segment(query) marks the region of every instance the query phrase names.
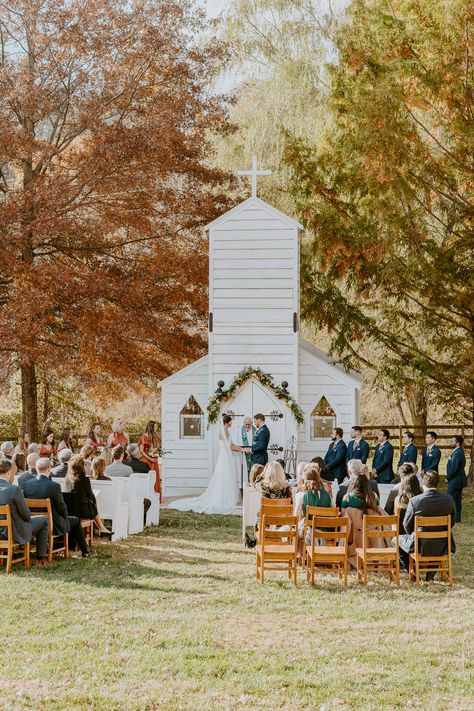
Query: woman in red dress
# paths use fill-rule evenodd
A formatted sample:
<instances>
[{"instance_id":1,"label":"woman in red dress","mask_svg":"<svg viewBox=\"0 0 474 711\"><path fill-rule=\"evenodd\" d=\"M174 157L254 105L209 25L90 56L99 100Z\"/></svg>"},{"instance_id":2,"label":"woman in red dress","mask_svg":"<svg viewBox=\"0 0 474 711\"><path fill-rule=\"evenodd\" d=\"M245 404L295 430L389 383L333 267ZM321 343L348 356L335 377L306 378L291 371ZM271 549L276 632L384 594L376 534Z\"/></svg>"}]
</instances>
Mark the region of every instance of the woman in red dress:
<instances>
[{"instance_id":1,"label":"woman in red dress","mask_svg":"<svg viewBox=\"0 0 474 711\"><path fill-rule=\"evenodd\" d=\"M102 431L100 423L93 423L93 424L86 439L85 438L84 446L92 447L95 455L106 445L102 437Z\"/></svg>"},{"instance_id":2,"label":"woman in red dress","mask_svg":"<svg viewBox=\"0 0 474 711\"><path fill-rule=\"evenodd\" d=\"M124 430L124 426L122 418L117 418L112 424L112 432L109 436L107 442L107 447L111 449L119 445L125 448L129 446L130 440L128 433Z\"/></svg>"},{"instance_id":3,"label":"woman in red dress","mask_svg":"<svg viewBox=\"0 0 474 711\"><path fill-rule=\"evenodd\" d=\"M147 424L145 433L141 435L138 441L141 454L141 459L149 465L150 469L156 472L155 490L160 496L160 502L161 500L161 487L160 474L158 460L159 448L160 442L159 437L155 429L156 423L155 421L149 421Z\"/></svg>"},{"instance_id":4,"label":"woman in red dress","mask_svg":"<svg viewBox=\"0 0 474 711\"><path fill-rule=\"evenodd\" d=\"M42 457L51 457L56 455L55 443L53 430L48 428L44 432L40 447L39 456Z\"/></svg>"}]
</instances>

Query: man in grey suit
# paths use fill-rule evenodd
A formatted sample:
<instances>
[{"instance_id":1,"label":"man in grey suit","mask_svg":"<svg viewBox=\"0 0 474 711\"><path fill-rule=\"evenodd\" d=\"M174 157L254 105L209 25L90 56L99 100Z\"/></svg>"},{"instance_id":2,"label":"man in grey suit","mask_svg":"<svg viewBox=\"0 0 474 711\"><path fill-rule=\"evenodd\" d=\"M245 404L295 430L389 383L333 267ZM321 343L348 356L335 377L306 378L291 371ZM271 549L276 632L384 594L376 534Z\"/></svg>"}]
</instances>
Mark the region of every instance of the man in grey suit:
<instances>
[{"instance_id":1,"label":"man in grey suit","mask_svg":"<svg viewBox=\"0 0 474 711\"><path fill-rule=\"evenodd\" d=\"M59 464L51 469L51 477L56 478L65 478L68 470L68 464L73 455L72 450L68 448L64 448L58 452L58 456Z\"/></svg>"},{"instance_id":2,"label":"man in grey suit","mask_svg":"<svg viewBox=\"0 0 474 711\"><path fill-rule=\"evenodd\" d=\"M416 516L427 516L431 517L442 516L451 516L451 527L455 526L456 517L454 501L450 495L438 491L439 481L439 474L435 471L426 471L423 477L423 484L424 490L423 494L413 497L408 504L404 520L404 527L407 535L399 535L399 546L401 562L408 568L409 554L414 549ZM446 539L426 539L421 541L421 554L428 556L443 555L447 553L447 544ZM428 527L429 531L443 530L443 527ZM426 573L427 580L434 578L435 573ZM451 543L451 550L455 552L455 545L453 537Z\"/></svg>"},{"instance_id":3,"label":"man in grey suit","mask_svg":"<svg viewBox=\"0 0 474 711\"><path fill-rule=\"evenodd\" d=\"M113 460L111 464L107 466L105 470L105 474L110 477L130 477L133 472L132 468L128 466L123 463L124 460L125 450L121 445L115 447L112 451L112 456Z\"/></svg>"},{"instance_id":4,"label":"man in grey suit","mask_svg":"<svg viewBox=\"0 0 474 711\"><path fill-rule=\"evenodd\" d=\"M37 475L36 464L40 456L36 453L30 453L27 457L28 470L20 475L18 478L17 484L23 492L25 483L30 480L35 479Z\"/></svg>"},{"instance_id":5,"label":"man in grey suit","mask_svg":"<svg viewBox=\"0 0 474 711\"><path fill-rule=\"evenodd\" d=\"M3 459L0 463L0 505L8 504L10 508L14 541L20 544L30 543L33 535L36 535L36 565L39 567L47 564L47 552L49 532L49 524L47 516L32 516L26 502L22 491L17 485L13 485L14 475L11 462ZM7 540L7 530L5 526L0 526L0 539Z\"/></svg>"}]
</instances>

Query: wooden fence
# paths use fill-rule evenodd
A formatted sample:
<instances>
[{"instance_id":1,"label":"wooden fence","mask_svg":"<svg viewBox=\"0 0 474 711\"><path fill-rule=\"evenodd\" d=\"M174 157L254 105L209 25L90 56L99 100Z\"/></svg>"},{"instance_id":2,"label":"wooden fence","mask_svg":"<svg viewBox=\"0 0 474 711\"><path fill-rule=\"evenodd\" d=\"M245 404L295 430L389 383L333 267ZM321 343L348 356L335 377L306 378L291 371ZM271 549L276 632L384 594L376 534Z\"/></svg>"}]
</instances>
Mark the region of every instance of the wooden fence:
<instances>
[{"instance_id":1,"label":"wooden fence","mask_svg":"<svg viewBox=\"0 0 474 711\"><path fill-rule=\"evenodd\" d=\"M464 448L467 456L469 454L473 438L473 429L471 426L452 424L454 425L434 424L427 425L423 427L411 425L404 425L396 424L388 425L384 424L378 425L367 425L362 425L364 438L374 447L377 442L377 435L380 429L387 429L390 433L390 440L395 448L401 450L403 447L402 437L404 432L408 431L413 433L415 437L414 442L418 449L425 445L425 436L427 432L432 431L436 432L438 436L436 443L441 450L452 450L449 440L456 434L462 435L464 439ZM398 447L395 440L398 439Z\"/></svg>"}]
</instances>

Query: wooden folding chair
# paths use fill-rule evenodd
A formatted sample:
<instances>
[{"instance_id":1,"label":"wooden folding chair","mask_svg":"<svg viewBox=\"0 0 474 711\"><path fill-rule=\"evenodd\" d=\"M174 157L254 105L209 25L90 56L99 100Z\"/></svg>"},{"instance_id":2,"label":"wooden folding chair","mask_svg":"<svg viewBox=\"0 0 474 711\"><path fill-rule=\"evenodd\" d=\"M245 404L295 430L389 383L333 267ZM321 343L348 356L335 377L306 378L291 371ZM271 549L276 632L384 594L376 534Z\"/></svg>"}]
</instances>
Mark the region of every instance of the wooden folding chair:
<instances>
[{"instance_id":1,"label":"wooden folding chair","mask_svg":"<svg viewBox=\"0 0 474 711\"><path fill-rule=\"evenodd\" d=\"M288 577L293 579L295 586L297 582L298 521L298 517L291 515L285 516L281 515L275 516L264 514L262 518L262 526L260 532L260 540L256 546L256 570L257 580L264 584L264 570L274 570L287 571ZM281 530L275 530L275 526Z\"/></svg>"},{"instance_id":2,"label":"wooden folding chair","mask_svg":"<svg viewBox=\"0 0 474 711\"><path fill-rule=\"evenodd\" d=\"M259 533L262 527L262 520L264 513L273 516L277 516L281 515L286 516L292 515L293 511L293 506L290 498L278 499L262 498L261 501L259 516L259 525L256 537L259 543ZM267 537L271 537L271 533L270 535Z\"/></svg>"},{"instance_id":3,"label":"wooden folding chair","mask_svg":"<svg viewBox=\"0 0 474 711\"><path fill-rule=\"evenodd\" d=\"M12 526L10 504L0 505L0 527L5 527L7 530L7 539L0 539L0 559L1 565L5 560L6 566L6 573L9 574L13 564L23 562L26 569L30 569L30 546L29 542L25 544L20 544L14 541L13 536L13 530Z\"/></svg>"},{"instance_id":4,"label":"wooden folding chair","mask_svg":"<svg viewBox=\"0 0 474 711\"><path fill-rule=\"evenodd\" d=\"M93 531L94 521L91 519L81 519L80 522L82 528L84 529L85 539L89 547L92 547L93 543Z\"/></svg>"},{"instance_id":5,"label":"wooden folding chair","mask_svg":"<svg viewBox=\"0 0 474 711\"><path fill-rule=\"evenodd\" d=\"M339 578L344 578L344 584L347 588L348 560L348 543L350 524L348 517L332 516L323 516L313 515L311 522L311 544L305 547L307 563L307 580L314 586L315 569L330 571L337 571ZM322 539L326 544L316 544L316 539Z\"/></svg>"},{"instance_id":6,"label":"wooden folding chair","mask_svg":"<svg viewBox=\"0 0 474 711\"><path fill-rule=\"evenodd\" d=\"M339 515L339 509L336 507L327 507L307 506L306 510L305 523L303 533L303 553L301 557L301 564L304 571L306 564L306 545L307 547L306 539L308 527L312 526L311 522L314 516L325 517L335 517ZM335 540L332 544L328 539L327 545L336 545Z\"/></svg>"},{"instance_id":7,"label":"wooden folding chair","mask_svg":"<svg viewBox=\"0 0 474 711\"><path fill-rule=\"evenodd\" d=\"M452 585L452 562L451 539L451 516L446 516L424 517L419 515L415 517L415 539L414 552L409 554L409 580L411 581L415 578L418 585L420 582L420 572L426 573L431 572L441 574L441 581L445 580L447 575L449 585ZM433 556L423 556L420 551L422 540L431 539L436 539L438 540L447 538L447 552L445 555ZM421 530L427 527L432 530Z\"/></svg>"},{"instance_id":8,"label":"wooden folding chair","mask_svg":"<svg viewBox=\"0 0 474 711\"><path fill-rule=\"evenodd\" d=\"M26 499L26 503L32 514L32 516L39 515L43 515L48 517L49 525L48 558L48 562L52 561L53 555L57 555L62 553L65 559L68 559L69 555L68 546L68 533L54 535L53 520L50 498L46 499ZM55 545L56 542L60 545Z\"/></svg>"},{"instance_id":9,"label":"wooden folding chair","mask_svg":"<svg viewBox=\"0 0 474 711\"><path fill-rule=\"evenodd\" d=\"M400 569L398 535L398 515L385 516L363 515L363 548L356 548L357 572L357 579L367 585L367 574L369 570L388 573L390 582L395 577L396 583L400 586ZM388 542L388 547L371 547L370 543L372 538L381 538ZM395 539L395 547L391 546L391 539Z\"/></svg>"}]
</instances>

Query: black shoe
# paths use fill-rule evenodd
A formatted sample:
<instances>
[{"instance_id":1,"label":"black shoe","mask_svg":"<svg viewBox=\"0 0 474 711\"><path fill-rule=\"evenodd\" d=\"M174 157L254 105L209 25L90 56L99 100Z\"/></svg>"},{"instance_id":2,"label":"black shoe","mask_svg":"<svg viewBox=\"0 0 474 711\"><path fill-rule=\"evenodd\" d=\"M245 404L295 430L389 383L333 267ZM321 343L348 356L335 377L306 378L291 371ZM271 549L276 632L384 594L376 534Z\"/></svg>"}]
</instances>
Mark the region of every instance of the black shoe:
<instances>
[{"instance_id":1,"label":"black shoe","mask_svg":"<svg viewBox=\"0 0 474 711\"><path fill-rule=\"evenodd\" d=\"M427 572L426 575L426 581L433 581L435 578L436 573L434 572Z\"/></svg>"},{"instance_id":2,"label":"black shoe","mask_svg":"<svg viewBox=\"0 0 474 711\"><path fill-rule=\"evenodd\" d=\"M99 537L107 537L110 539L114 534L114 532L109 530L105 531L100 530L99 533Z\"/></svg>"},{"instance_id":3,"label":"black shoe","mask_svg":"<svg viewBox=\"0 0 474 711\"><path fill-rule=\"evenodd\" d=\"M82 554L82 558L90 558L90 553L88 552L83 552Z\"/></svg>"}]
</instances>

